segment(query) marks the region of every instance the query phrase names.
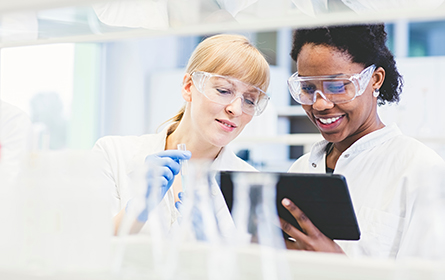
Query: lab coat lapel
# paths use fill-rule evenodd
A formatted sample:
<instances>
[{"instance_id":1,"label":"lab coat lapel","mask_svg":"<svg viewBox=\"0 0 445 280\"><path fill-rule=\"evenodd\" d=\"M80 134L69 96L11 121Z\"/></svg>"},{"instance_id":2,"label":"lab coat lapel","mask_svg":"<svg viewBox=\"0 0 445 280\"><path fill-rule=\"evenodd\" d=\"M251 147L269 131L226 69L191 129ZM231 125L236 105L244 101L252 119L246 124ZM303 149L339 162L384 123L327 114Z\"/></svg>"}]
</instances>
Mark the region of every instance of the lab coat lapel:
<instances>
[{"instance_id":1,"label":"lab coat lapel","mask_svg":"<svg viewBox=\"0 0 445 280\"><path fill-rule=\"evenodd\" d=\"M163 151L164 151L166 142L167 132L168 127L161 132L157 134L151 135L145 135L140 137L146 137L147 139L142 140L140 146L132 159L128 162L126 173L128 175L145 163L145 160L147 156Z\"/></svg>"}]
</instances>

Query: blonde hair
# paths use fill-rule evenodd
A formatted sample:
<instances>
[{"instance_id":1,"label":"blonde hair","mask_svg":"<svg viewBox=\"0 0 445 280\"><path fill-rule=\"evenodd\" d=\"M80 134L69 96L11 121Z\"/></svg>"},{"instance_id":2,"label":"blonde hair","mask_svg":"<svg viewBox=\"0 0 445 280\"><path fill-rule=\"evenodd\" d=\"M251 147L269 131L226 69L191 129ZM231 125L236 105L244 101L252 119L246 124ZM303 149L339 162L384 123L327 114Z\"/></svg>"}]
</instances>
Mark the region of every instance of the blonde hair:
<instances>
[{"instance_id":1,"label":"blonde hair","mask_svg":"<svg viewBox=\"0 0 445 280\"><path fill-rule=\"evenodd\" d=\"M269 85L270 79L269 65L261 52L257 48L252 45L246 37L239 35L225 34L221 34L206 38L196 47L189 60L186 69L186 73L192 74L193 72L202 71L232 77L240 80L246 83L256 86L266 92ZM167 122L177 122L173 125L169 129L168 135L174 131L184 115L185 109L184 105L174 117L170 118Z\"/></svg>"}]
</instances>

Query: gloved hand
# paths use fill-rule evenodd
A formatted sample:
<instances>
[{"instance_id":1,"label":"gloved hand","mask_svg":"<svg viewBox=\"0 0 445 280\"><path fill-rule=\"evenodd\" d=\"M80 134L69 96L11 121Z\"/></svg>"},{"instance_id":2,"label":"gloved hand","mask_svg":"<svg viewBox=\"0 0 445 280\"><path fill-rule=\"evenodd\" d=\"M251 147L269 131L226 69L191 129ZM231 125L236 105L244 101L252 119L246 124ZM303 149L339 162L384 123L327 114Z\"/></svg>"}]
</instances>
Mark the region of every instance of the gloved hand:
<instances>
[{"instance_id":1,"label":"gloved hand","mask_svg":"<svg viewBox=\"0 0 445 280\"><path fill-rule=\"evenodd\" d=\"M179 201L175 202L175 207L179 210L177 211L181 212L182 205L183 201L182 203L184 195L184 193L183 192L179 192L178 195Z\"/></svg>"},{"instance_id":2,"label":"gloved hand","mask_svg":"<svg viewBox=\"0 0 445 280\"><path fill-rule=\"evenodd\" d=\"M147 182L147 189L145 197L148 198L149 195L156 195L157 197L152 199L151 202L159 203L163 198L173 183L175 175L179 174L180 168L179 160L186 160L190 159L191 155L190 151L170 150L166 150L146 157L145 161L147 165L148 169L146 176ZM142 222L146 221L148 217L148 213L150 209L146 205L145 209L139 214L137 219ZM151 208L155 205L148 205ZM152 189L155 187L160 189Z\"/></svg>"}]
</instances>

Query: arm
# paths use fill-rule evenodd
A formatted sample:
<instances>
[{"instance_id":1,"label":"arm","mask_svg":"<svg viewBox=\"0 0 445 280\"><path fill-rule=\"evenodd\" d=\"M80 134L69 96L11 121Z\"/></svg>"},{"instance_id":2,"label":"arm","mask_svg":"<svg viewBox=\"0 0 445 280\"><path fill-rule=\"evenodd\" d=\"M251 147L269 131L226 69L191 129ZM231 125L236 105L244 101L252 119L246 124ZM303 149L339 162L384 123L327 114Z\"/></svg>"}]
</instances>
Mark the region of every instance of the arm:
<instances>
[{"instance_id":1,"label":"arm","mask_svg":"<svg viewBox=\"0 0 445 280\"><path fill-rule=\"evenodd\" d=\"M147 167L146 178L146 188L144 197L135 197L129 201L125 208L120 211L114 218L115 233L117 235L126 215L128 214L128 218L133 220L131 227L123 230L132 233L136 233L141 230L148 218L148 213L162 200L174 181L175 176L179 173L180 167L179 160L188 160L191 156L190 151L166 150L153 155L148 156L145 161Z\"/></svg>"},{"instance_id":2,"label":"arm","mask_svg":"<svg viewBox=\"0 0 445 280\"><path fill-rule=\"evenodd\" d=\"M296 241L286 240L286 248L291 249L313 251L328 252L344 254L343 250L334 241L327 237L316 228L308 218L293 202L286 198L285 197L282 201L283 206L294 216L303 231L300 231L284 220L280 218L281 224L281 228Z\"/></svg>"}]
</instances>

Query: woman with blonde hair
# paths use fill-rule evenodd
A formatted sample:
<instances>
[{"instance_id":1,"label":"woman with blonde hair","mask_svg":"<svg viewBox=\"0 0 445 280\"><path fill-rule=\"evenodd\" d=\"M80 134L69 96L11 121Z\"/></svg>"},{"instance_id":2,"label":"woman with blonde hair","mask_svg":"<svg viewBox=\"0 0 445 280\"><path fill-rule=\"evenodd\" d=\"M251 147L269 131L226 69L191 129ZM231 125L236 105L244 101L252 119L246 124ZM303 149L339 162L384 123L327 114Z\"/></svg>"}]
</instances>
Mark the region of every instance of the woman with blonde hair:
<instances>
[{"instance_id":1,"label":"woman with blonde hair","mask_svg":"<svg viewBox=\"0 0 445 280\"><path fill-rule=\"evenodd\" d=\"M161 186L160 202L156 207L165 217L166 226L170 228L177 220L178 214L175 204L180 201L181 183L178 174L180 167L179 161L187 159L208 159L213 161L211 168L215 170L256 170L235 155L226 145L236 138L253 117L262 113L267 105L269 98L265 93L269 84L269 66L263 55L243 36L222 34L210 37L201 42L192 54L186 69L182 86L182 96L186 102L178 114L171 119L172 123L160 133L137 136L107 136L98 140L94 149L103 154L107 162L104 166L104 174L113 190L113 210L116 233L132 197L131 189L133 184L131 173L141 166L147 166L148 170L146 177L147 195L152 186ZM218 191L214 191L216 212L223 213L221 219L230 219L230 212L224 210L226 206L222 194L215 185ZM147 208L138 216L139 226L132 231L139 231L147 219ZM185 143L188 151L177 150L177 144Z\"/></svg>"}]
</instances>

